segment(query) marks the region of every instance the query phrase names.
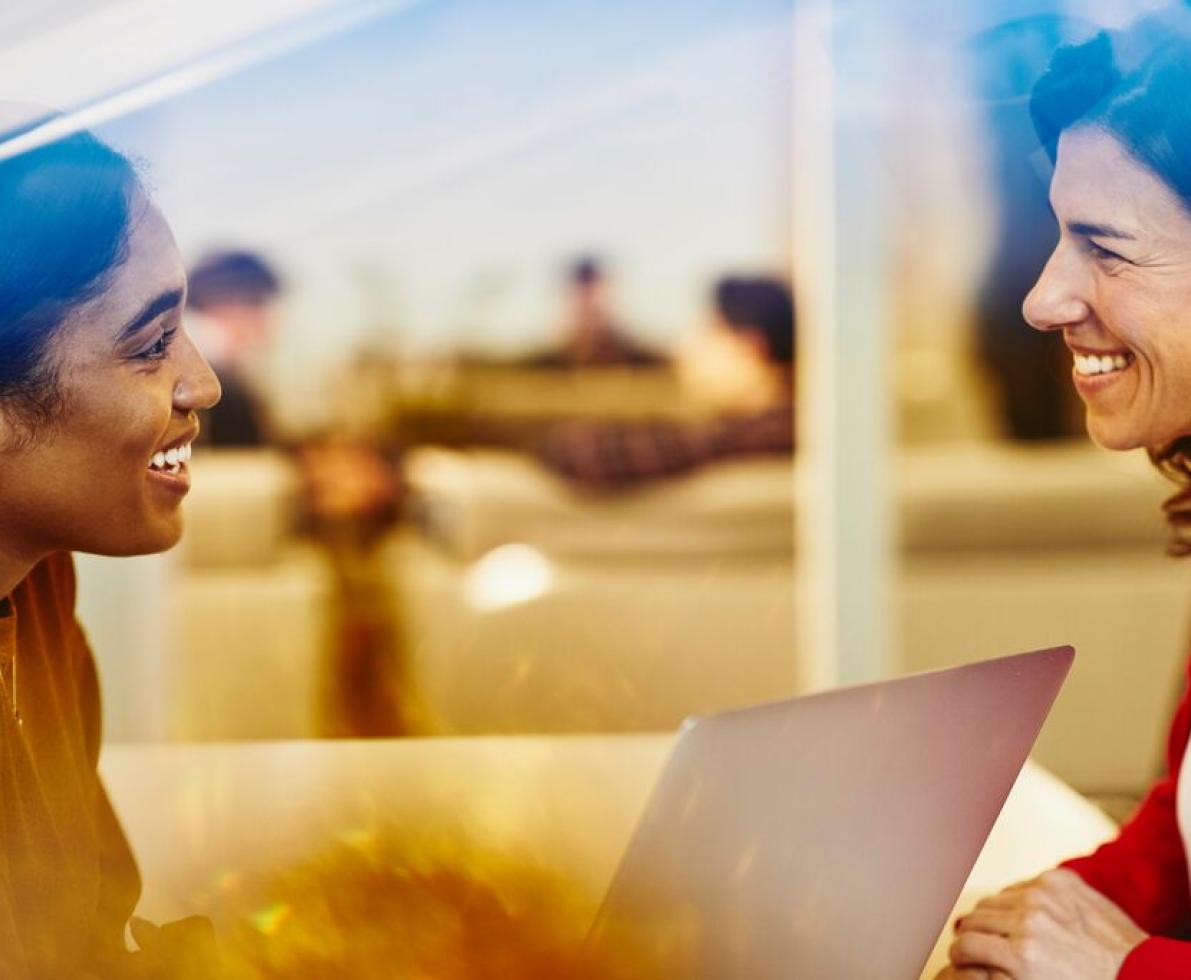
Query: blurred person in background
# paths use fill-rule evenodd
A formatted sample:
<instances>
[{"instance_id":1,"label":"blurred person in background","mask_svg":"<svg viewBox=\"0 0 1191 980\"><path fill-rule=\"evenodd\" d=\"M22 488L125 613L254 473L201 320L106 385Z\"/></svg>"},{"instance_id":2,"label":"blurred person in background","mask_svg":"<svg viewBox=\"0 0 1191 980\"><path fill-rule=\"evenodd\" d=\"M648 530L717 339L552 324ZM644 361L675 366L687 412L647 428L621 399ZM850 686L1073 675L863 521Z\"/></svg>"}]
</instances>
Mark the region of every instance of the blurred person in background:
<instances>
[{"instance_id":1,"label":"blurred person in background","mask_svg":"<svg viewBox=\"0 0 1191 980\"><path fill-rule=\"evenodd\" d=\"M206 955L212 934L208 923L193 920L159 929L137 920L130 922L140 953L126 952L125 935L141 889L137 866L96 769L102 731L95 661L75 614L74 550L113 556L162 552L178 542L182 529L181 503L191 484L187 461L199 427L197 415L219 401L217 379L181 326L187 276L171 232L126 159L84 132L0 157L0 394L0 975L11 980L209 976ZM28 109L0 108L0 147L32 129Z\"/></svg>"},{"instance_id":2,"label":"blurred person in background","mask_svg":"<svg viewBox=\"0 0 1191 980\"><path fill-rule=\"evenodd\" d=\"M788 286L772 278L726 277L713 288L714 322L685 350L678 370L700 399L714 410L711 418L699 421L663 419L589 421L581 420L558 423L546 433L538 456L549 468L588 487L610 489L635 485L647 480L682 474L718 460L761 455L789 455L794 449L794 306Z\"/></svg>"},{"instance_id":3,"label":"blurred person in background","mask_svg":"<svg viewBox=\"0 0 1191 980\"><path fill-rule=\"evenodd\" d=\"M324 675L323 720L325 734L338 737L368 737L409 735L415 731L413 693L407 679L406 653L398 605L392 590L391 568L384 552L385 535L400 517L403 492L401 446L330 434L294 447L293 452L300 473L302 524L307 535L321 548L331 574L334 599L332 606L332 643Z\"/></svg>"},{"instance_id":4,"label":"blurred person in background","mask_svg":"<svg viewBox=\"0 0 1191 980\"><path fill-rule=\"evenodd\" d=\"M1114 35L1102 33L1082 45L1060 49L1033 91L1031 109L1039 136L1055 164L1049 195L1060 227L1059 241L1024 305L1024 316L1035 329L1060 335L1073 355L1073 382L1085 406L1088 434L1101 447L1123 451L1146 447L1153 462L1182 488L1166 505L1174 554L1191 555L1191 25L1191 12L1180 5ZM1166 772L1113 840L1096 851L987 899L959 920L946 977L1024 980L1158 980L1191 977L1191 893L1188 870L1191 704L1191 690L1185 692L1170 731Z\"/></svg>"},{"instance_id":5,"label":"blurred person in background","mask_svg":"<svg viewBox=\"0 0 1191 980\"><path fill-rule=\"evenodd\" d=\"M277 330L279 301L282 289L281 278L265 259L249 251L225 251L208 254L193 266L189 274L187 326L219 378L223 392L222 400L204 418L204 444L217 448L258 447L269 443L270 429L266 402L251 380L252 367L271 345Z\"/></svg>"},{"instance_id":6,"label":"blurred person in background","mask_svg":"<svg viewBox=\"0 0 1191 980\"><path fill-rule=\"evenodd\" d=\"M528 366L548 368L621 367L652 367L666 364L666 359L662 355L636 342L618 322L612 311L606 275L596 258L586 257L575 262L568 272L567 310L562 327L561 346L532 356L527 362Z\"/></svg>"}]
</instances>

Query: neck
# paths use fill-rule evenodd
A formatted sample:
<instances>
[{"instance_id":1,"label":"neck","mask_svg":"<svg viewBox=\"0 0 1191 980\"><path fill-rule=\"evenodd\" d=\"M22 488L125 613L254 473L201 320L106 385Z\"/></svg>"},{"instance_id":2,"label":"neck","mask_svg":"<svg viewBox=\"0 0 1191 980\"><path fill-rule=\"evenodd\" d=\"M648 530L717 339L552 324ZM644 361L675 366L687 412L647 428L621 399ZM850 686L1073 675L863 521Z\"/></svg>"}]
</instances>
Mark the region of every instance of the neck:
<instances>
[{"instance_id":1,"label":"neck","mask_svg":"<svg viewBox=\"0 0 1191 980\"><path fill-rule=\"evenodd\" d=\"M784 365L766 363L763 370L765 408L772 408L789 403L792 399L792 374Z\"/></svg>"},{"instance_id":2,"label":"neck","mask_svg":"<svg viewBox=\"0 0 1191 980\"><path fill-rule=\"evenodd\" d=\"M37 563L37 558L32 559L9 550L0 543L0 598L8 596L29 573Z\"/></svg>"},{"instance_id":3,"label":"neck","mask_svg":"<svg viewBox=\"0 0 1191 980\"><path fill-rule=\"evenodd\" d=\"M792 401L794 396L794 370L792 365L783 365L774 365L774 374L776 378L776 383L781 393L782 398L787 401Z\"/></svg>"}]
</instances>

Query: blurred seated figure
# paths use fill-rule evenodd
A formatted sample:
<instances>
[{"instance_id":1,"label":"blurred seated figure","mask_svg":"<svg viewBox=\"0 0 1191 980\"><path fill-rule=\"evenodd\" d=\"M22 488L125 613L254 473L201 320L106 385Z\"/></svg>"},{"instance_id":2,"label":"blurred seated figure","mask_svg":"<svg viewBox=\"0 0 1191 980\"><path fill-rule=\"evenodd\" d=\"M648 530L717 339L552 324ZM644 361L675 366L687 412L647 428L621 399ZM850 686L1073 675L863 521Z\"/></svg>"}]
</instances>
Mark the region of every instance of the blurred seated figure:
<instances>
[{"instance_id":1,"label":"blurred seated figure","mask_svg":"<svg viewBox=\"0 0 1191 980\"><path fill-rule=\"evenodd\" d=\"M277 302L282 291L278 274L263 258L245 250L211 253L199 261L189 273L187 327L219 378L224 395L218 406L204 414L203 443L215 447L256 447L268 442L268 415L263 399L252 383L248 374L251 362L267 349L276 330Z\"/></svg>"},{"instance_id":2,"label":"blurred seated figure","mask_svg":"<svg viewBox=\"0 0 1191 980\"><path fill-rule=\"evenodd\" d=\"M331 644L322 679L324 731L334 736L367 737L411 734L411 693L405 680L406 660L401 624L391 597L380 544L399 517L403 490L400 449L335 433L293 447L301 482L300 504L304 531L319 545L332 580Z\"/></svg>"},{"instance_id":3,"label":"blurred seated figure","mask_svg":"<svg viewBox=\"0 0 1191 980\"><path fill-rule=\"evenodd\" d=\"M612 488L687 472L707 463L732 457L790 454L794 447L793 391L794 307L788 287L775 279L730 277L719 281L714 290L715 324L687 350L679 366L683 376L715 410L711 418L699 421L667 419L572 421L556 423L544 436L538 457L553 470L591 487Z\"/></svg>"},{"instance_id":4,"label":"blurred seated figure","mask_svg":"<svg viewBox=\"0 0 1191 980\"><path fill-rule=\"evenodd\" d=\"M588 257L575 262L568 275L569 296L561 346L530 357L527 361L528 366L547 368L572 368L622 366L643 367L661 365L666 360L662 355L639 344L630 338L610 310L605 273L595 259Z\"/></svg>"}]
</instances>

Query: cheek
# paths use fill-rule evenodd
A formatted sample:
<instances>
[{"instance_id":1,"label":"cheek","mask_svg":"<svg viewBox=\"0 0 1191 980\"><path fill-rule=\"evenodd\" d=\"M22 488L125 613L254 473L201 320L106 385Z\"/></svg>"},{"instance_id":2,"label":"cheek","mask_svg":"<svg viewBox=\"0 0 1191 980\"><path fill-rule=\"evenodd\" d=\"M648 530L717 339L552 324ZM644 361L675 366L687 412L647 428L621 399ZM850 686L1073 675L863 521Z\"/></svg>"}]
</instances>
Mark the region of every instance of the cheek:
<instances>
[{"instance_id":1,"label":"cheek","mask_svg":"<svg viewBox=\"0 0 1191 980\"><path fill-rule=\"evenodd\" d=\"M1120 340L1157 363L1184 362L1191 349L1191 291L1181 281L1175 282L1164 279L1155 279L1144 282L1118 280L1101 283L1097 297L1096 310L1106 328Z\"/></svg>"},{"instance_id":2,"label":"cheek","mask_svg":"<svg viewBox=\"0 0 1191 980\"><path fill-rule=\"evenodd\" d=\"M1191 318L1189 305L1186 311L1142 309L1130 312L1128 327L1122 329L1122 337L1138 355L1144 373L1148 373L1158 393L1181 397L1191 390Z\"/></svg>"},{"instance_id":3,"label":"cheek","mask_svg":"<svg viewBox=\"0 0 1191 980\"><path fill-rule=\"evenodd\" d=\"M68 449L69 456L78 470L90 472L92 478L105 484L128 483L130 476L148 462L151 454L152 436L148 439L136 430L109 426L91 425L81 429Z\"/></svg>"},{"instance_id":4,"label":"cheek","mask_svg":"<svg viewBox=\"0 0 1191 980\"><path fill-rule=\"evenodd\" d=\"M73 484L74 494L80 505L93 507L105 497L111 511L131 514L138 508L145 489L149 459L169 425L169 416L160 414L153 401L139 398L105 399L76 400L72 406L69 423L61 429L52 449L60 471Z\"/></svg>"},{"instance_id":5,"label":"cheek","mask_svg":"<svg viewBox=\"0 0 1191 980\"><path fill-rule=\"evenodd\" d=\"M114 463L143 457L145 464L168 429L171 415L171 403L167 398L158 397L152 387L146 386L121 393L118 386L113 385L106 394L89 392L89 397L79 400L75 406L76 425L72 427L76 441L91 448Z\"/></svg>"},{"instance_id":6,"label":"cheek","mask_svg":"<svg viewBox=\"0 0 1191 980\"><path fill-rule=\"evenodd\" d=\"M1094 314L1111 336L1144 356L1153 350L1153 342L1161 337L1160 325L1163 318L1159 307L1147 300L1146 293L1131 284L1119 283L1102 284L1097 292L1094 308Z\"/></svg>"}]
</instances>

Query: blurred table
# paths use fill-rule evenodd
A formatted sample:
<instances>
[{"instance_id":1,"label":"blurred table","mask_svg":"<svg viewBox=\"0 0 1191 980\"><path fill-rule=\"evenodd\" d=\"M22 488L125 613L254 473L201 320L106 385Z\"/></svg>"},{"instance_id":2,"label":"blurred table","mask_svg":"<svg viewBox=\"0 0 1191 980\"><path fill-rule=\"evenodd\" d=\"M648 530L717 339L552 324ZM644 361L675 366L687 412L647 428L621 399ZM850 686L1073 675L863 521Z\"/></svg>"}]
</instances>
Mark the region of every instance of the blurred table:
<instances>
[{"instance_id":1,"label":"blurred table","mask_svg":"<svg viewBox=\"0 0 1191 980\"><path fill-rule=\"evenodd\" d=\"M141 866L145 890L137 913L159 921L194 913L211 915L219 924L224 898L251 881L262 879L358 831L383 826L399 832L432 829L437 836L554 868L578 883L595 912L674 740L670 735L484 737L462 739L118 745L106 747L100 767ZM1114 827L1103 814L1042 769L1027 765L971 876L958 907L966 908L977 898L1111 837ZM942 936L925 975L933 975L948 942Z\"/></svg>"}]
</instances>

